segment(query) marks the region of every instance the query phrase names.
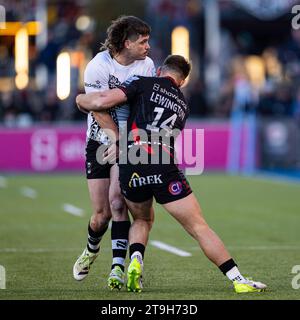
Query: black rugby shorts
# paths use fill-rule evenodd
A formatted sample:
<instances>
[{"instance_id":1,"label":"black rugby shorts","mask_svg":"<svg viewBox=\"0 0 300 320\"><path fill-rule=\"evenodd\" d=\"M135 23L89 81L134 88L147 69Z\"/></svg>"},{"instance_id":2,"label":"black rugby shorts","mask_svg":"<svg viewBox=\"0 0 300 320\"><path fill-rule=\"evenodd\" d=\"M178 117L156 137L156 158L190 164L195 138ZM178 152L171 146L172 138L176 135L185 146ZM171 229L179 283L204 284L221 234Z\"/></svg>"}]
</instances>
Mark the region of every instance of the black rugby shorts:
<instances>
[{"instance_id":1,"label":"black rugby shorts","mask_svg":"<svg viewBox=\"0 0 300 320\"><path fill-rule=\"evenodd\" d=\"M143 202L154 197L158 203L163 204L175 201L184 198L193 192L186 178L182 172L177 166L176 164L151 165L143 164L131 165L133 164L119 164L120 172L120 183L121 191L125 198L133 202Z\"/></svg>"}]
</instances>

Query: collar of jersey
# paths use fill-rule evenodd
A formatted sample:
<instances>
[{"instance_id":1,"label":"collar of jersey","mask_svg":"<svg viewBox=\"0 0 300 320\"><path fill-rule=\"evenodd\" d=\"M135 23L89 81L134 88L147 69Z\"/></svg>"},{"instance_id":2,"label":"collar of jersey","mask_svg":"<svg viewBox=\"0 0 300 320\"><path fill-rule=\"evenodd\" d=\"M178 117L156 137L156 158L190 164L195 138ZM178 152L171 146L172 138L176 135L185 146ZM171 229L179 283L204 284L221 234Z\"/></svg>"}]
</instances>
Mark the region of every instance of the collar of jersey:
<instances>
[{"instance_id":1,"label":"collar of jersey","mask_svg":"<svg viewBox=\"0 0 300 320\"><path fill-rule=\"evenodd\" d=\"M176 88L179 88L177 84L174 79L175 78L173 78L169 76L165 76L162 78L166 78L170 80L172 81L170 82L174 83L172 84L176 86Z\"/></svg>"},{"instance_id":2,"label":"collar of jersey","mask_svg":"<svg viewBox=\"0 0 300 320\"><path fill-rule=\"evenodd\" d=\"M132 67L135 63L137 61L135 61L128 65L123 65L118 62L114 57L113 60L114 64L116 64L118 68L121 68L126 69Z\"/></svg>"}]
</instances>

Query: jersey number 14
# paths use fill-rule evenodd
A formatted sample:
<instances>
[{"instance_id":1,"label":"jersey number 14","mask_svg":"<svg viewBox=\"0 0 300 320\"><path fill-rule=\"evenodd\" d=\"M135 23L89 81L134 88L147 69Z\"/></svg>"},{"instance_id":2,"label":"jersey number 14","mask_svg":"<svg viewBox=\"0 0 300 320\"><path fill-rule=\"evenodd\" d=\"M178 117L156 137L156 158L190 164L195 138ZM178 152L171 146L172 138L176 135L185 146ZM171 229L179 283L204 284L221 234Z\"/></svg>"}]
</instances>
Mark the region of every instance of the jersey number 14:
<instances>
[{"instance_id":1,"label":"jersey number 14","mask_svg":"<svg viewBox=\"0 0 300 320\"><path fill-rule=\"evenodd\" d=\"M154 131L155 132L159 132L160 129L164 129L168 131L170 133L174 126L175 122L177 118L177 114L174 114L170 117L163 121L158 125L163 115L165 109L160 107L155 107L154 112L156 112L157 113L151 125L148 124L146 128L148 130Z\"/></svg>"}]
</instances>

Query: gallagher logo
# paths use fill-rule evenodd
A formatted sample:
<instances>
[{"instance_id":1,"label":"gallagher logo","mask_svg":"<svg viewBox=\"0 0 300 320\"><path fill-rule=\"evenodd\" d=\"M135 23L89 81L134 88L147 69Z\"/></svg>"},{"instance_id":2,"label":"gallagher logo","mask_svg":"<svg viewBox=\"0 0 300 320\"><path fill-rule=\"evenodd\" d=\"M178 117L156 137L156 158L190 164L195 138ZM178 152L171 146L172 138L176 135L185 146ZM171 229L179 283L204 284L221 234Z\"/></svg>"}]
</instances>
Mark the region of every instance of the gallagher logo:
<instances>
[{"instance_id":1,"label":"gallagher logo","mask_svg":"<svg viewBox=\"0 0 300 320\"><path fill-rule=\"evenodd\" d=\"M168 189L170 194L171 193L173 195L179 195L182 191L182 183L178 181L175 181L170 183Z\"/></svg>"}]
</instances>

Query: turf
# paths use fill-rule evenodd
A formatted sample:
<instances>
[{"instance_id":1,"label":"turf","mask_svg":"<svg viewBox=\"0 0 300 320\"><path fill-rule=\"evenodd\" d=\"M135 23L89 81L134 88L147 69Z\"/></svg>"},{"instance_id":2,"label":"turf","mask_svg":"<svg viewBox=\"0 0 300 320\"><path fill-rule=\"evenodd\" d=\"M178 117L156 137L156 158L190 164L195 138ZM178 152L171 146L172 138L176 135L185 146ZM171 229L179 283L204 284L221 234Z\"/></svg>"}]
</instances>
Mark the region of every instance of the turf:
<instances>
[{"instance_id":1,"label":"turf","mask_svg":"<svg viewBox=\"0 0 300 320\"><path fill-rule=\"evenodd\" d=\"M300 184L214 174L188 178L201 204L205 217L210 225L224 241L243 273L268 284L268 291L261 294L238 295L233 292L231 284L213 264L209 262L197 246L196 242L187 235L180 225L174 220L159 206L155 206L156 218L149 240L158 240L192 253L192 257L181 257L149 245L145 256L144 291L140 294L127 293L124 288L120 291L110 291L105 287L111 261L110 232L107 232L102 241L101 254L93 266L87 279L77 283L72 276L72 265L85 246L88 219L90 214L90 206L85 177L73 175L6 176L7 186L0 188L0 264L6 269L6 290L0 290L0 300L76 299L105 300L131 300L158 299L179 300L183 299L194 300L241 299L249 300L300 299L300 290L292 289L292 267L300 264L299 226L300 222ZM85 213L84 217L73 216L65 212L62 208L63 203L70 203L83 209ZM33 199L25 197L19 191L24 185L37 191L37 197Z\"/></svg>"}]
</instances>

